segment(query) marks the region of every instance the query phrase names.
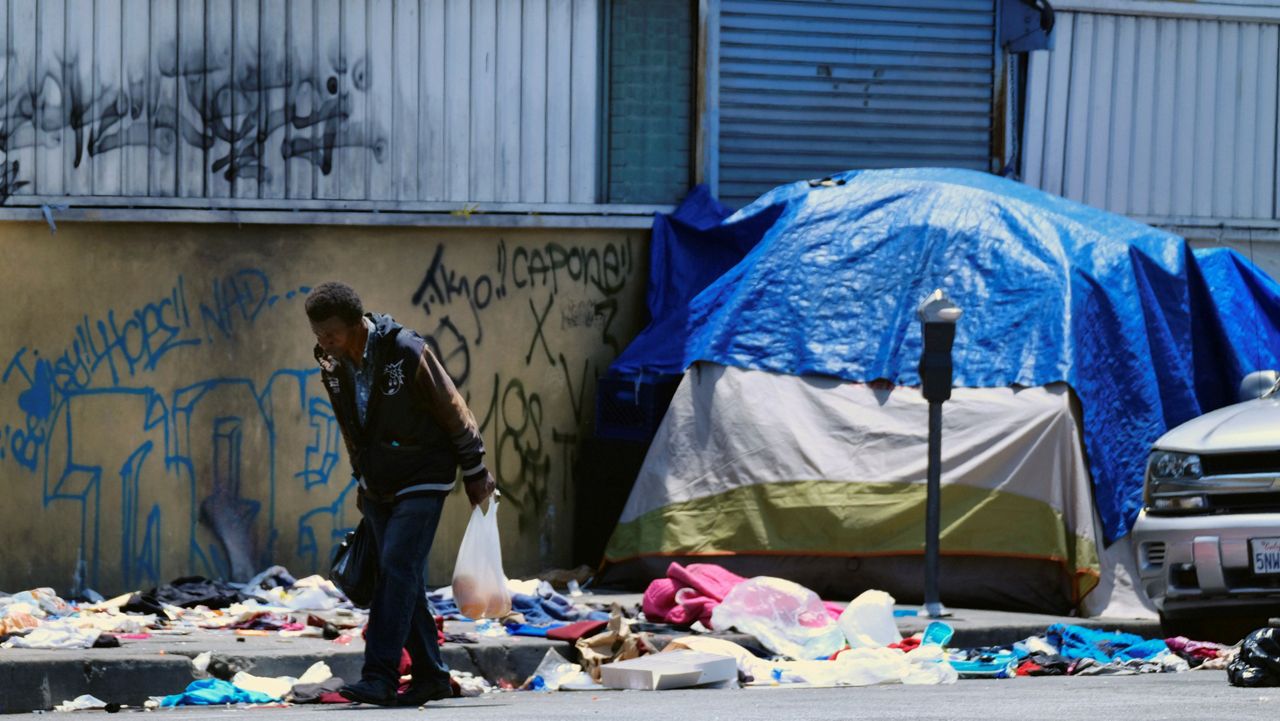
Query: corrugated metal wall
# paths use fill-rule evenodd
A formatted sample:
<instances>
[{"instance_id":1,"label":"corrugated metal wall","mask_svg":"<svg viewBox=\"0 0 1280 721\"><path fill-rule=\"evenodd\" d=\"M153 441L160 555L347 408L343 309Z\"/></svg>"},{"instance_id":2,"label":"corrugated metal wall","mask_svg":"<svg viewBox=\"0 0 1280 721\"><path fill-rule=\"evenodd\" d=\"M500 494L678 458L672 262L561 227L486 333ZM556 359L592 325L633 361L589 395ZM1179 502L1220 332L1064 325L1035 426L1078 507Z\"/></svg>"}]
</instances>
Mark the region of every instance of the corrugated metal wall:
<instances>
[{"instance_id":1,"label":"corrugated metal wall","mask_svg":"<svg viewBox=\"0 0 1280 721\"><path fill-rule=\"evenodd\" d=\"M722 0L719 31L719 193L727 203L743 204L774 185L849 169L909 166L948 166L989 170L993 111L994 43L994 0L916 0L910 3L887 3L882 0Z\"/></svg>"},{"instance_id":2,"label":"corrugated metal wall","mask_svg":"<svg viewBox=\"0 0 1280 721\"><path fill-rule=\"evenodd\" d=\"M1277 218L1277 92L1280 63L1280 27L1272 22L1234 22L1205 17L1132 16L1083 12L1058 12L1055 51L1032 53L1029 71L1023 157L1025 182L1098 207L1170 226L1194 220L1214 223Z\"/></svg>"},{"instance_id":3,"label":"corrugated metal wall","mask_svg":"<svg viewBox=\"0 0 1280 721\"><path fill-rule=\"evenodd\" d=\"M0 199L16 194L9 204L40 198L107 199L215 198L294 201L373 200L393 209L424 201L587 203L599 200L599 0L6 0L0 15L0 77L3 160L0 166ZM330 201L302 207L342 207Z\"/></svg>"}]
</instances>

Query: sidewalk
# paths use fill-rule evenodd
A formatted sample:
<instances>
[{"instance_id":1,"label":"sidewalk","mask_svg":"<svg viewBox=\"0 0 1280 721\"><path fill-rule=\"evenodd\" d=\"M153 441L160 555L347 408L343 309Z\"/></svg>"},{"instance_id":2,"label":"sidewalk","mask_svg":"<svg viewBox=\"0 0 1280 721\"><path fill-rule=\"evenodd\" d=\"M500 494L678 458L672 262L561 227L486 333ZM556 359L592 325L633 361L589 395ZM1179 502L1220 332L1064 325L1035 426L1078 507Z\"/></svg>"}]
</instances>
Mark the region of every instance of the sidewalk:
<instances>
[{"instance_id":1,"label":"sidewalk","mask_svg":"<svg viewBox=\"0 0 1280 721\"><path fill-rule=\"evenodd\" d=\"M0 649L0 713L20 713L46 709L85 693L107 701L138 707L149 697L181 692L195 677L190 660L207 650L258 676L299 675L317 661L325 661L336 675L346 679L358 679L364 646L358 639L345 646L315 638L284 638L277 636L236 636L228 632L202 631L184 635L153 635L150 639L122 642L121 648L73 650ZM1152 638L1161 636L1158 622L1128 619L1086 619L954 608L946 621L956 629L950 646L967 647L1007 644L1041 633L1053 623L1068 623L1108 630L1121 630ZM495 638L481 637L479 644L445 644L443 656L451 668L484 677L496 685L503 681L517 686L532 674L548 649L555 649L570 660L578 660L571 644L539 638L505 636ZM577 600L593 603L617 602L625 607L640 604L640 593L595 593ZM896 619L904 636L923 630L929 619L906 616ZM452 633L473 631L473 624L449 620L445 630ZM659 634L652 637L660 648L679 634ZM738 634L726 634L725 639L751 641Z\"/></svg>"}]
</instances>

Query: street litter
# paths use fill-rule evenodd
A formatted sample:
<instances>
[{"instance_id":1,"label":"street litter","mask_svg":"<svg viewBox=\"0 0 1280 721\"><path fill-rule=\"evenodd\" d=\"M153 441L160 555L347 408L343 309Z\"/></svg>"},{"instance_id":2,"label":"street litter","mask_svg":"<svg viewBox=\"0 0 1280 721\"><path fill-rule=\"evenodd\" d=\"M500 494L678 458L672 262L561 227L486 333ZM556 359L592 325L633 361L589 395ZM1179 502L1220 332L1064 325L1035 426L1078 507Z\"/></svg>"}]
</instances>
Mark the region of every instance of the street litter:
<instances>
[{"instance_id":1,"label":"street litter","mask_svg":"<svg viewBox=\"0 0 1280 721\"><path fill-rule=\"evenodd\" d=\"M737 661L731 656L682 650L667 653L663 653L607 664L601 668L601 682L604 686L617 689L660 690L737 682Z\"/></svg>"},{"instance_id":2,"label":"street litter","mask_svg":"<svg viewBox=\"0 0 1280 721\"><path fill-rule=\"evenodd\" d=\"M818 595L794 582L772 577L763 576L751 579L734 587L711 614L711 627L717 629L736 628L740 631L754 636L771 651L798 659L826 658L841 649L846 642L840 628L827 611Z\"/></svg>"}]
</instances>

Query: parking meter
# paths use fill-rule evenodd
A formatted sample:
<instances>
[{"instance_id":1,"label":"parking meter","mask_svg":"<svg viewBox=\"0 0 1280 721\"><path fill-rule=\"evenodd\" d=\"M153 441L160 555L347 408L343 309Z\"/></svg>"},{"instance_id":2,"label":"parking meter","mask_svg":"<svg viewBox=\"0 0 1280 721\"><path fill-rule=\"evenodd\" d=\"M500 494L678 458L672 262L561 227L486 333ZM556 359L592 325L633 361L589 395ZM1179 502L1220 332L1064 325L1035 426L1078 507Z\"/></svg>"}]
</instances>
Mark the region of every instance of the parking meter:
<instances>
[{"instance_id":1,"label":"parking meter","mask_svg":"<svg viewBox=\"0 0 1280 721\"><path fill-rule=\"evenodd\" d=\"M951 395L953 374L952 351L956 329L956 323L963 311L957 306L939 288L918 307L918 316L922 326L923 350L919 365L923 396L931 403L940 403L949 399Z\"/></svg>"},{"instance_id":2,"label":"parking meter","mask_svg":"<svg viewBox=\"0 0 1280 721\"><path fill-rule=\"evenodd\" d=\"M924 608L926 617L937 618L949 615L939 598L940 491L941 455L942 403L950 398L953 378L952 351L956 330L956 323L963 312L939 288L921 303L918 309L918 317L922 325L923 348L919 366L922 394L929 403L928 457L925 537L925 569Z\"/></svg>"}]
</instances>

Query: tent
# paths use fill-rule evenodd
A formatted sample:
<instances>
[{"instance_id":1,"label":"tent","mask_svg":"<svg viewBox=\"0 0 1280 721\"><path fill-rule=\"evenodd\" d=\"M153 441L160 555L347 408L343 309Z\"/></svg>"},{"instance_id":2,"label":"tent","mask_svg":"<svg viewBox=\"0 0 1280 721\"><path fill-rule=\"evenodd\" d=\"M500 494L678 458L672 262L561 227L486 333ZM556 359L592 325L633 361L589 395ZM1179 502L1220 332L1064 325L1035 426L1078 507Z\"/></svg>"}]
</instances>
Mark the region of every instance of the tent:
<instances>
[{"instance_id":1,"label":"tent","mask_svg":"<svg viewBox=\"0 0 1280 721\"><path fill-rule=\"evenodd\" d=\"M956 393L944 410L942 589L944 603L1052 611L1122 612L1137 607L1129 585L1127 533L1141 506L1143 466L1149 445L1168 428L1234 400L1236 384L1251 369L1280 367L1280 287L1239 255L1227 250L1193 251L1177 236L995 176L950 168L853 172L779 187L723 221L703 202L701 220L656 235L650 297L653 322L619 359L618 372L670 372L675 342L685 376L659 429L606 553L606 579L659 574L668 559L713 559L742 571L781 574L835 596L877 586L909 600L921 595L925 406L917 390L920 334L914 308L937 287L963 307L954 353ZM747 252L694 296L687 284L671 290L660 257L696 261L707 247L723 253L727 243ZM675 311L653 308L654 296L679 297L691 298Z\"/></svg>"}]
</instances>

